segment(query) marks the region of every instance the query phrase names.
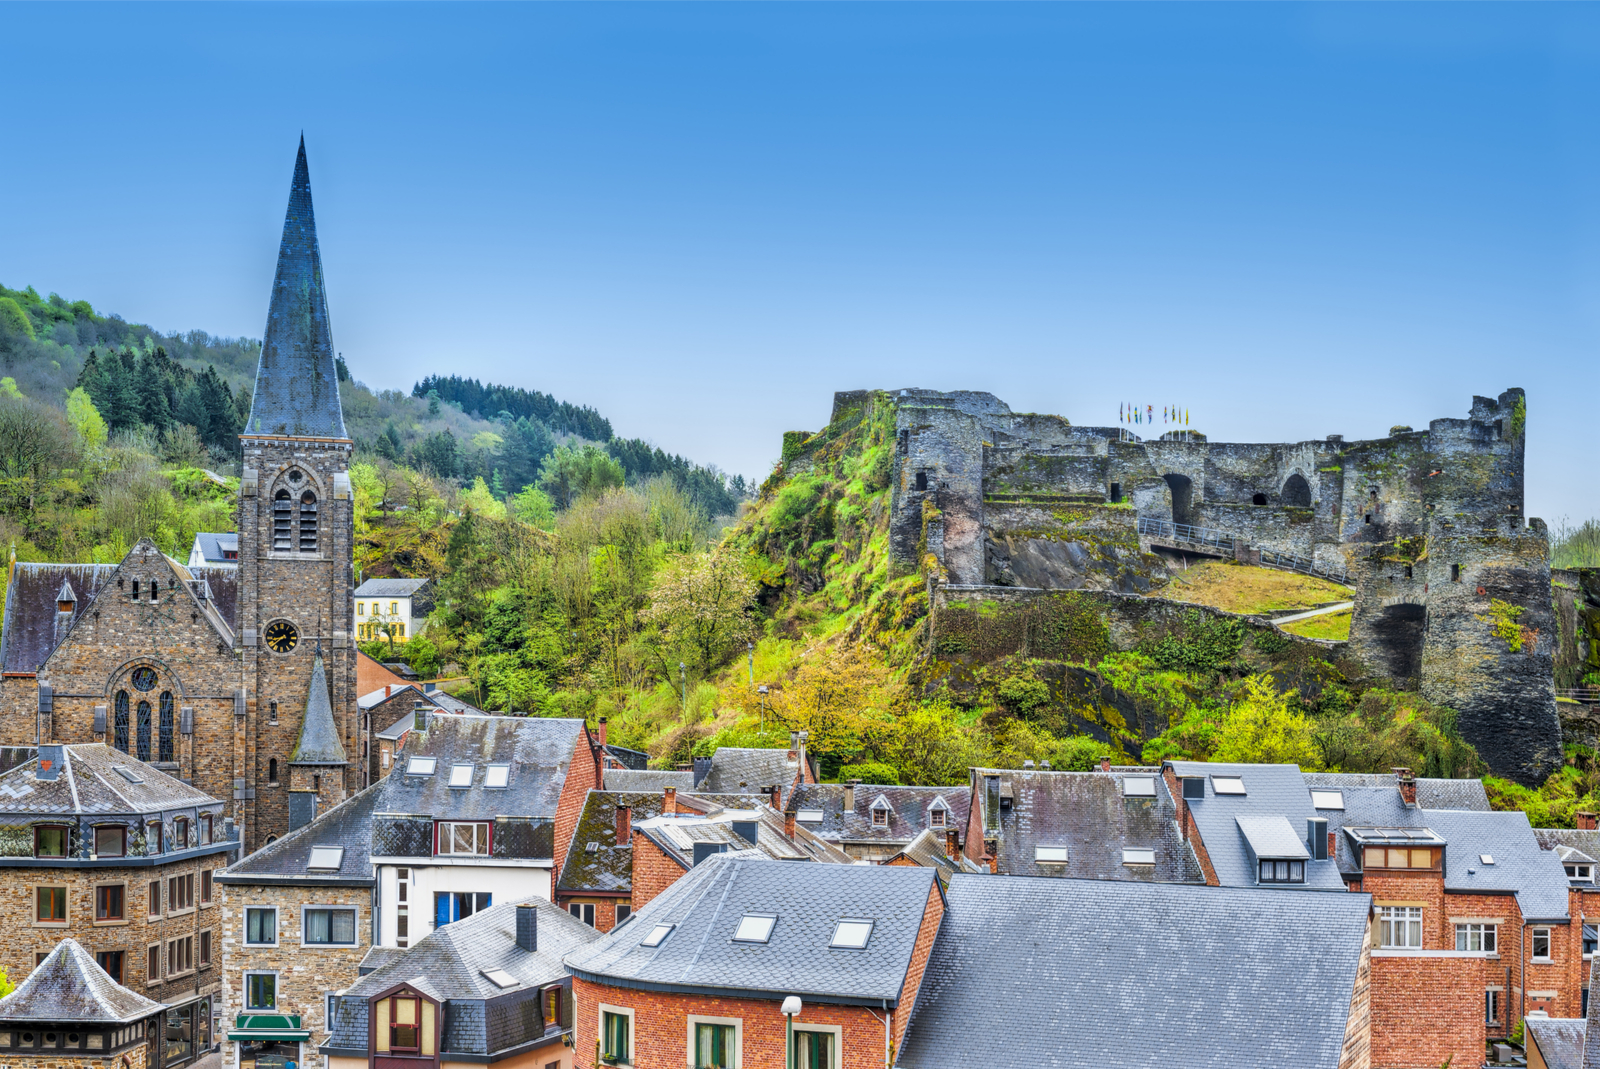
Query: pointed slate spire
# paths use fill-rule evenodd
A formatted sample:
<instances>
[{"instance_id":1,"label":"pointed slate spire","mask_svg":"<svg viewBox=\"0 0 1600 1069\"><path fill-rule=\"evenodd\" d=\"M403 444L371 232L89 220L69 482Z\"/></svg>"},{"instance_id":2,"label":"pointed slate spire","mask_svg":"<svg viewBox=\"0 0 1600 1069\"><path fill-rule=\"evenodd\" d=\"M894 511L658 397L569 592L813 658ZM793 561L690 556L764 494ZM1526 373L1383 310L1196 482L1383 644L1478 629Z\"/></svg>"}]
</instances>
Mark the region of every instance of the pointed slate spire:
<instances>
[{"instance_id":1,"label":"pointed slate spire","mask_svg":"<svg viewBox=\"0 0 1600 1069\"><path fill-rule=\"evenodd\" d=\"M297 747L290 760L290 764L309 765L345 765L347 761L331 705L328 686L322 658L319 651L314 660L307 704Z\"/></svg>"},{"instance_id":2,"label":"pointed slate spire","mask_svg":"<svg viewBox=\"0 0 1600 1069\"><path fill-rule=\"evenodd\" d=\"M346 439L319 248L316 232L303 134L293 177L268 316L246 433L275 434Z\"/></svg>"}]
</instances>

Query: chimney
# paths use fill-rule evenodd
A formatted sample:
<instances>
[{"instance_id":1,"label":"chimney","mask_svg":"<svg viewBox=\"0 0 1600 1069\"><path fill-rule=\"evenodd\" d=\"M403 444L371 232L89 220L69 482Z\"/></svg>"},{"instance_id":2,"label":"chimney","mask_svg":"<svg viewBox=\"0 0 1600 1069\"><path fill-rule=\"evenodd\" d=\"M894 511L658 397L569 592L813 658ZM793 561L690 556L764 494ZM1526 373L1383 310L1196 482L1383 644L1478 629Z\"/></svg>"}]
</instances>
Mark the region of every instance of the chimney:
<instances>
[{"instance_id":1,"label":"chimney","mask_svg":"<svg viewBox=\"0 0 1600 1069\"><path fill-rule=\"evenodd\" d=\"M677 814L677 809L676 798L677 788L669 786L665 788L664 795L664 803L663 812L666 814Z\"/></svg>"},{"instance_id":2,"label":"chimney","mask_svg":"<svg viewBox=\"0 0 1600 1069\"><path fill-rule=\"evenodd\" d=\"M38 761L36 779L40 781L56 781L60 776L64 753L64 747L59 744L44 744L39 747Z\"/></svg>"},{"instance_id":3,"label":"chimney","mask_svg":"<svg viewBox=\"0 0 1600 1069\"><path fill-rule=\"evenodd\" d=\"M1392 770L1396 773L1397 782L1404 804L1413 808L1417 803L1416 781L1409 768L1405 767L1397 767Z\"/></svg>"},{"instance_id":4,"label":"chimney","mask_svg":"<svg viewBox=\"0 0 1600 1069\"><path fill-rule=\"evenodd\" d=\"M772 808L781 812L783 808L782 799L782 786L774 784L765 788L770 797L770 803Z\"/></svg>"},{"instance_id":5,"label":"chimney","mask_svg":"<svg viewBox=\"0 0 1600 1069\"><path fill-rule=\"evenodd\" d=\"M796 733L795 754L799 765L798 774L798 782L807 782L807 763L806 747L808 732L802 731Z\"/></svg>"},{"instance_id":6,"label":"chimney","mask_svg":"<svg viewBox=\"0 0 1600 1069\"><path fill-rule=\"evenodd\" d=\"M1100 770L1103 772L1109 772L1111 769L1111 760L1110 756L1101 756L1100 761Z\"/></svg>"},{"instance_id":7,"label":"chimney","mask_svg":"<svg viewBox=\"0 0 1600 1069\"><path fill-rule=\"evenodd\" d=\"M392 694L392 685L385 685L385 699L389 698Z\"/></svg>"},{"instance_id":8,"label":"chimney","mask_svg":"<svg viewBox=\"0 0 1600 1069\"><path fill-rule=\"evenodd\" d=\"M517 946L524 951L537 952L537 909L534 904L525 903L517 905L515 935Z\"/></svg>"},{"instance_id":9,"label":"chimney","mask_svg":"<svg viewBox=\"0 0 1600 1069\"><path fill-rule=\"evenodd\" d=\"M784 836L791 841L795 838L796 830L796 813L793 807L794 797L791 797L791 808L784 813Z\"/></svg>"},{"instance_id":10,"label":"chimney","mask_svg":"<svg viewBox=\"0 0 1600 1069\"><path fill-rule=\"evenodd\" d=\"M947 856L954 860L959 860L960 854L960 850L957 830L953 828L947 828L945 836L946 844L945 842Z\"/></svg>"},{"instance_id":11,"label":"chimney","mask_svg":"<svg viewBox=\"0 0 1600 1069\"><path fill-rule=\"evenodd\" d=\"M843 810L846 812L853 812L855 808L855 791L860 782L859 780L850 780L845 785L843 796Z\"/></svg>"},{"instance_id":12,"label":"chimney","mask_svg":"<svg viewBox=\"0 0 1600 1069\"><path fill-rule=\"evenodd\" d=\"M1595 812L1585 811L1579 811L1575 813L1575 828L1582 830L1596 830L1597 826L1597 820Z\"/></svg>"},{"instance_id":13,"label":"chimney","mask_svg":"<svg viewBox=\"0 0 1600 1069\"><path fill-rule=\"evenodd\" d=\"M1327 850L1329 858L1337 858L1337 843L1336 839L1337 833L1330 830L1327 834Z\"/></svg>"},{"instance_id":14,"label":"chimney","mask_svg":"<svg viewBox=\"0 0 1600 1069\"><path fill-rule=\"evenodd\" d=\"M985 859L992 875L998 875L998 857L994 854L990 854Z\"/></svg>"},{"instance_id":15,"label":"chimney","mask_svg":"<svg viewBox=\"0 0 1600 1069\"><path fill-rule=\"evenodd\" d=\"M744 839L753 847L758 845L759 821L734 821L729 825L734 834Z\"/></svg>"},{"instance_id":16,"label":"chimney","mask_svg":"<svg viewBox=\"0 0 1600 1069\"><path fill-rule=\"evenodd\" d=\"M598 718L598 742L601 747L607 746L607 717L602 716Z\"/></svg>"},{"instance_id":17,"label":"chimney","mask_svg":"<svg viewBox=\"0 0 1600 1069\"><path fill-rule=\"evenodd\" d=\"M627 845L631 840L631 814L630 807L625 805L617 805L615 812L615 826L616 844L621 845Z\"/></svg>"}]
</instances>

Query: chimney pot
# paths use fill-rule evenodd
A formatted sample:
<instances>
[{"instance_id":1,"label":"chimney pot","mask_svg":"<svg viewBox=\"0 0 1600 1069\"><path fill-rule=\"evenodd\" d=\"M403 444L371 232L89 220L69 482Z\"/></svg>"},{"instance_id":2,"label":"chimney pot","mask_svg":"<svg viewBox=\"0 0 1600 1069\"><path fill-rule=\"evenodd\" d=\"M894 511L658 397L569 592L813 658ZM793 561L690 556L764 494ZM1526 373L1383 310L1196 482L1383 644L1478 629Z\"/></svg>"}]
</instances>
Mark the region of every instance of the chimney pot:
<instances>
[{"instance_id":1,"label":"chimney pot","mask_svg":"<svg viewBox=\"0 0 1600 1069\"><path fill-rule=\"evenodd\" d=\"M782 811L782 786L774 784L767 787L766 791L769 795L772 808Z\"/></svg>"},{"instance_id":2,"label":"chimney pot","mask_svg":"<svg viewBox=\"0 0 1600 1069\"><path fill-rule=\"evenodd\" d=\"M1576 828L1584 830L1595 830L1597 827L1597 817L1595 813L1590 811L1578 811L1575 815L1575 824Z\"/></svg>"},{"instance_id":3,"label":"chimney pot","mask_svg":"<svg viewBox=\"0 0 1600 1069\"><path fill-rule=\"evenodd\" d=\"M385 698L391 697L392 693L392 685L385 685Z\"/></svg>"},{"instance_id":4,"label":"chimney pot","mask_svg":"<svg viewBox=\"0 0 1600 1069\"><path fill-rule=\"evenodd\" d=\"M631 840L631 811L629 806L623 805L617 805L615 815L615 823L616 841L618 845L627 845Z\"/></svg>"},{"instance_id":5,"label":"chimney pot","mask_svg":"<svg viewBox=\"0 0 1600 1069\"><path fill-rule=\"evenodd\" d=\"M1109 772L1111 769L1111 760L1110 756L1102 756L1100 759L1100 768L1102 772Z\"/></svg>"},{"instance_id":6,"label":"chimney pot","mask_svg":"<svg viewBox=\"0 0 1600 1069\"><path fill-rule=\"evenodd\" d=\"M600 746L603 747L607 745L607 724L608 718L604 716L598 717L598 741Z\"/></svg>"},{"instance_id":7,"label":"chimney pot","mask_svg":"<svg viewBox=\"0 0 1600 1069\"><path fill-rule=\"evenodd\" d=\"M1408 767L1396 767L1392 770L1396 773L1398 787L1404 803L1408 806L1415 806L1417 802L1416 780Z\"/></svg>"},{"instance_id":8,"label":"chimney pot","mask_svg":"<svg viewBox=\"0 0 1600 1069\"><path fill-rule=\"evenodd\" d=\"M784 834L786 838L792 841L795 837L796 831L796 813L792 808L784 813ZM792 806L793 799L790 801Z\"/></svg>"},{"instance_id":9,"label":"chimney pot","mask_svg":"<svg viewBox=\"0 0 1600 1069\"><path fill-rule=\"evenodd\" d=\"M537 908L533 903L519 904L516 910L516 921L515 936L517 947L529 952L537 952Z\"/></svg>"},{"instance_id":10,"label":"chimney pot","mask_svg":"<svg viewBox=\"0 0 1600 1069\"><path fill-rule=\"evenodd\" d=\"M669 814L676 814L677 810L676 799L677 788L669 786L665 788L664 795L664 813Z\"/></svg>"},{"instance_id":11,"label":"chimney pot","mask_svg":"<svg viewBox=\"0 0 1600 1069\"><path fill-rule=\"evenodd\" d=\"M948 828L945 835L947 856L954 860L959 860L960 851L957 830L953 828Z\"/></svg>"}]
</instances>

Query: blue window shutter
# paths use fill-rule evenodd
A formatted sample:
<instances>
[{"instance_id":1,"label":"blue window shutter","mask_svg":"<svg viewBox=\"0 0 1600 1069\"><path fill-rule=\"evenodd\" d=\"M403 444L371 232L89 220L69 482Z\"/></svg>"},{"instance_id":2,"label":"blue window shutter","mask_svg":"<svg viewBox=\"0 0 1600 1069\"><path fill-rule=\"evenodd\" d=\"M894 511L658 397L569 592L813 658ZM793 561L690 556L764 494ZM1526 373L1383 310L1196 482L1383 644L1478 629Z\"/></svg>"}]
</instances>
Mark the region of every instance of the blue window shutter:
<instances>
[{"instance_id":1,"label":"blue window shutter","mask_svg":"<svg viewBox=\"0 0 1600 1069\"><path fill-rule=\"evenodd\" d=\"M447 893L435 892L436 906L436 927L443 927L451 921L451 896Z\"/></svg>"},{"instance_id":2,"label":"blue window shutter","mask_svg":"<svg viewBox=\"0 0 1600 1069\"><path fill-rule=\"evenodd\" d=\"M488 909L492 904L492 893L484 893L482 896L482 903L479 907L480 910Z\"/></svg>"}]
</instances>

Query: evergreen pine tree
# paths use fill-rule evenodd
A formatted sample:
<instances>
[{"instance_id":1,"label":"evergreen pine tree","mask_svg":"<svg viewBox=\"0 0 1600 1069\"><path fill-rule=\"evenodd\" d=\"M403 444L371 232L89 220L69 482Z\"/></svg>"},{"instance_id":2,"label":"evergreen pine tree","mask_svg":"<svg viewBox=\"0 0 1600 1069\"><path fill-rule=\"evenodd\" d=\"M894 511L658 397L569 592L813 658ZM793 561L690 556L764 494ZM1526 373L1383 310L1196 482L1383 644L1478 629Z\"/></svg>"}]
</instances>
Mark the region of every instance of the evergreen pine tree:
<instances>
[{"instance_id":1,"label":"evergreen pine tree","mask_svg":"<svg viewBox=\"0 0 1600 1069\"><path fill-rule=\"evenodd\" d=\"M138 401L134 387L136 368L133 352L125 348L118 352L109 353L101 365L103 389L103 399L91 396L113 433L137 426L139 422Z\"/></svg>"},{"instance_id":2,"label":"evergreen pine tree","mask_svg":"<svg viewBox=\"0 0 1600 1069\"><path fill-rule=\"evenodd\" d=\"M172 419L168 398L166 369L162 365L166 362L164 350L157 350L157 354L142 356L137 363L137 371L133 381L139 419L159 433L163 433L171 427Z\"/></svg>"},{"instance_id":3,"label":"evergreen pine tree","mask_svg":"<svg viewBox=\"0 0 1600 1069\"><path fill-rule=\"evenodd\" d=\"M183 389L176 410L177 421L192 426L202 441L208 441L210 433L209 417L197 377L193 377Z\"/></svg>"}]
</instances>

